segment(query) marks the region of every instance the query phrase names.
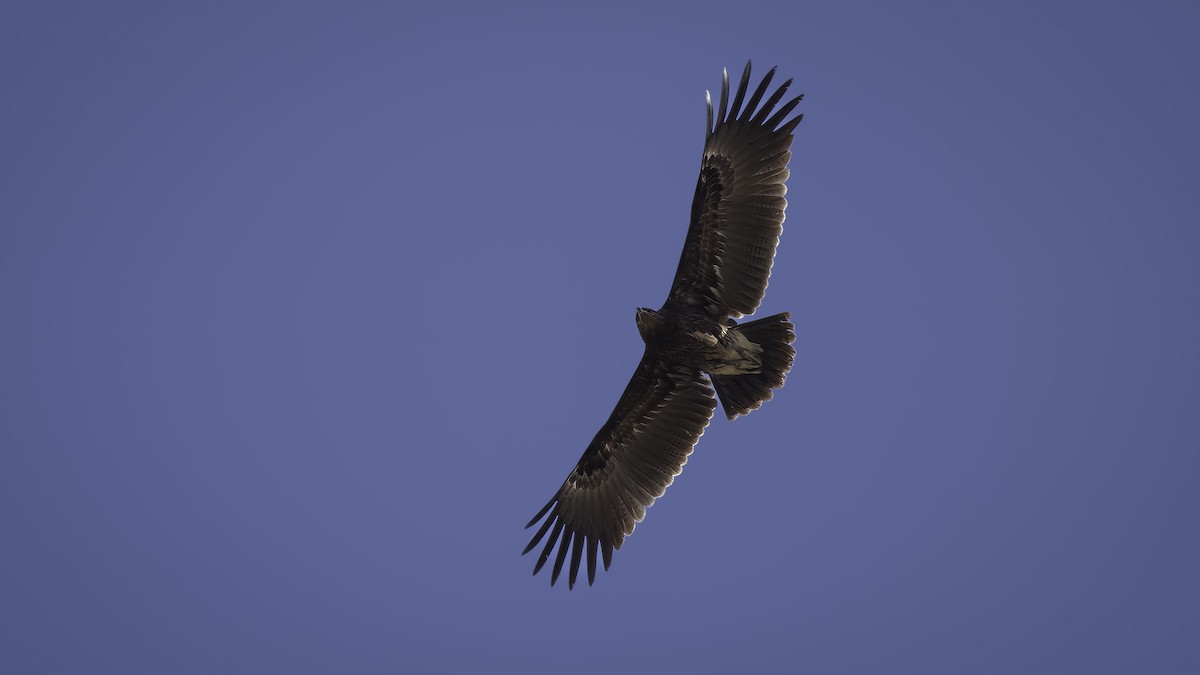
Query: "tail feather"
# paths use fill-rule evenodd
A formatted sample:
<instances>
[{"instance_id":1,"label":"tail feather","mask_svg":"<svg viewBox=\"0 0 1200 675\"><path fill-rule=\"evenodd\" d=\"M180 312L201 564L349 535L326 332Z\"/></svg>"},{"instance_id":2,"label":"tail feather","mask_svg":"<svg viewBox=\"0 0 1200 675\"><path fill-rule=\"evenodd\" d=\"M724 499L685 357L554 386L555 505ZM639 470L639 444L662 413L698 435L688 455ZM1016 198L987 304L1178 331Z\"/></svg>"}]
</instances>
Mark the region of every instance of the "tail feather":
<instances>
[{"instance_id":1,"label":"tail feather","mask_svg":"<svg viewBox=\"0 0 1200 675\"><path fill-rule=\"evenodd\" d=\"M793 362L795 351L791 344L795 340L794 327L789 320L790 314L786 312L739 325L735 328L751 342L762 346L762 367L759 373L740 375L712 375L711 379L727 417L731 420L742 414L747 414L761 406L763 402L772 398L772 390L782 387Z\"/></svg>"}]
</instances>

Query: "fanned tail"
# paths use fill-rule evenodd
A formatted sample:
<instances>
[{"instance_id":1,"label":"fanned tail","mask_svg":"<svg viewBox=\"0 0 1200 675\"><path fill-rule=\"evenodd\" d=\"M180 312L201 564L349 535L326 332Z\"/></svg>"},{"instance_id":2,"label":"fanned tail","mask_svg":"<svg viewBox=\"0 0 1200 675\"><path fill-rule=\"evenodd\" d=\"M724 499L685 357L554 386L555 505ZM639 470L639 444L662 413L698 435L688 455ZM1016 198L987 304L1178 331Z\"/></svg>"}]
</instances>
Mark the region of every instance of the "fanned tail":
<instances>
[{"instance_id":1,"label":"fanned tail","mask_svg":"<svg viewBox=\"0 0 1200 675\"><path fill-rule=\"evenodd\" d=\"M759 373L740 375L712 375L711 380L727 417L731 420L742 414L747 414L761 406L763 402L772 398L772 390L782 387L793 362L795 351L791 344L795 341L794 326L789 320L790 314L786 312L739 325L733 329L738 331L750 341L762 347L762 366Z\"/></svg>"}]
</instances>

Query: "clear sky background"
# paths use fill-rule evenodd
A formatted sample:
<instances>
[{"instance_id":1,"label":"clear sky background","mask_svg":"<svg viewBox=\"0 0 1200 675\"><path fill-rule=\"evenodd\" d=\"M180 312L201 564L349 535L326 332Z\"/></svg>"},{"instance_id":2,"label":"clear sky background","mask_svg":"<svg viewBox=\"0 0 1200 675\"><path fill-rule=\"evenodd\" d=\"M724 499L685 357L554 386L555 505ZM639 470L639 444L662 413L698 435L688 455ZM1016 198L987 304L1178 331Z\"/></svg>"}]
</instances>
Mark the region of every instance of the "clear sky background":
<instances>
[{"instance_id":1,"label":"clear sky background","mask_svg":"<svg viewBox=\"0 0 1200 675\"><path fill-rule=\"evenodd\" d=\"M1200 673L1200 87L1200 5L1191 2L815 3L592 3L588 4L3 3L0 22L0 671L7 673L463 673L467 672ZM703 140L704 92L752 57L759 72L774 64L807 95L793 150L788 217L763 313L793 312L799 357L786 387L762 409L733 423L716 418L683 473L592 587L550 588L545 574L532 578L523 525L552 494L616 402L642 351L633 308L663 301L682 245Z\"/></svg>"}]
</instances>

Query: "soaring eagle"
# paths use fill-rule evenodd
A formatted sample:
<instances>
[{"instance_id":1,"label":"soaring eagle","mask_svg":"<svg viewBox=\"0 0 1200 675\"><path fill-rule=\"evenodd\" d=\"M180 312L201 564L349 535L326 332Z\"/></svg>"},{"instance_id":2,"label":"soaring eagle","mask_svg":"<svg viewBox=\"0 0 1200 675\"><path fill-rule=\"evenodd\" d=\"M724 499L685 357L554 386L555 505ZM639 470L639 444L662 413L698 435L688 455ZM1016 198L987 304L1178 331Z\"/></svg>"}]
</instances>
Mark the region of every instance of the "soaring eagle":
<instances>
[{"instance_id":1,"label":"soaring eagle","mask_svg":"<svg viewBox=\"0 0 1200 675\"><path fill-rule=\"evenodd\" d=\"M729 420L755 410L782 385L794 359L794 330L788 312L740 324L734 320L755 311L764 295L785 216L785 194L793 132L803 115L784 121L803 98L797 95L771 115L792 81L786 81L759 107L775 73L773 67L743 106L752 69L748 61L728 112L729 80L725 71L715 125L711 95L708 95L706 141L683 252L667 299L658 311L638 307L635 321L645 345L644 356L612 413L556 493L526 527L546 518L523 553L530 552L549 534L534 567L535 576L559 545L550 583L555 584L570 551L569 586L574 588L585 546L589 585L594 583L598 548L607 571L613 554L680 472L717 406L714 389Z\"/></svg>"}]
</instances>

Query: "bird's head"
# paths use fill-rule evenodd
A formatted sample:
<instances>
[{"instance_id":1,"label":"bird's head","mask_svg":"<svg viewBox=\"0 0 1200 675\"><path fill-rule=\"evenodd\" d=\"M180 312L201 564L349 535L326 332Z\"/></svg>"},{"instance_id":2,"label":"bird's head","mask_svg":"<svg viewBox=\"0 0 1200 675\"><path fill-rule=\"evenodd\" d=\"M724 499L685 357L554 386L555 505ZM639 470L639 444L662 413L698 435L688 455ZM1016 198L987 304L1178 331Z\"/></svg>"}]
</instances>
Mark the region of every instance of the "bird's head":
<instances>
[{"instance_id":1,"label":"bird's head","mask_svg":"<svg viewBox=\"0 0 1200 675\"><path fill-rule=\"evenodd\" d=\"M637 308L635 318L640 333L644 341L648 341L654 337L664 326L665 322L664 317L656 311L646 308Z\"/></svg>"}]
</instances>

